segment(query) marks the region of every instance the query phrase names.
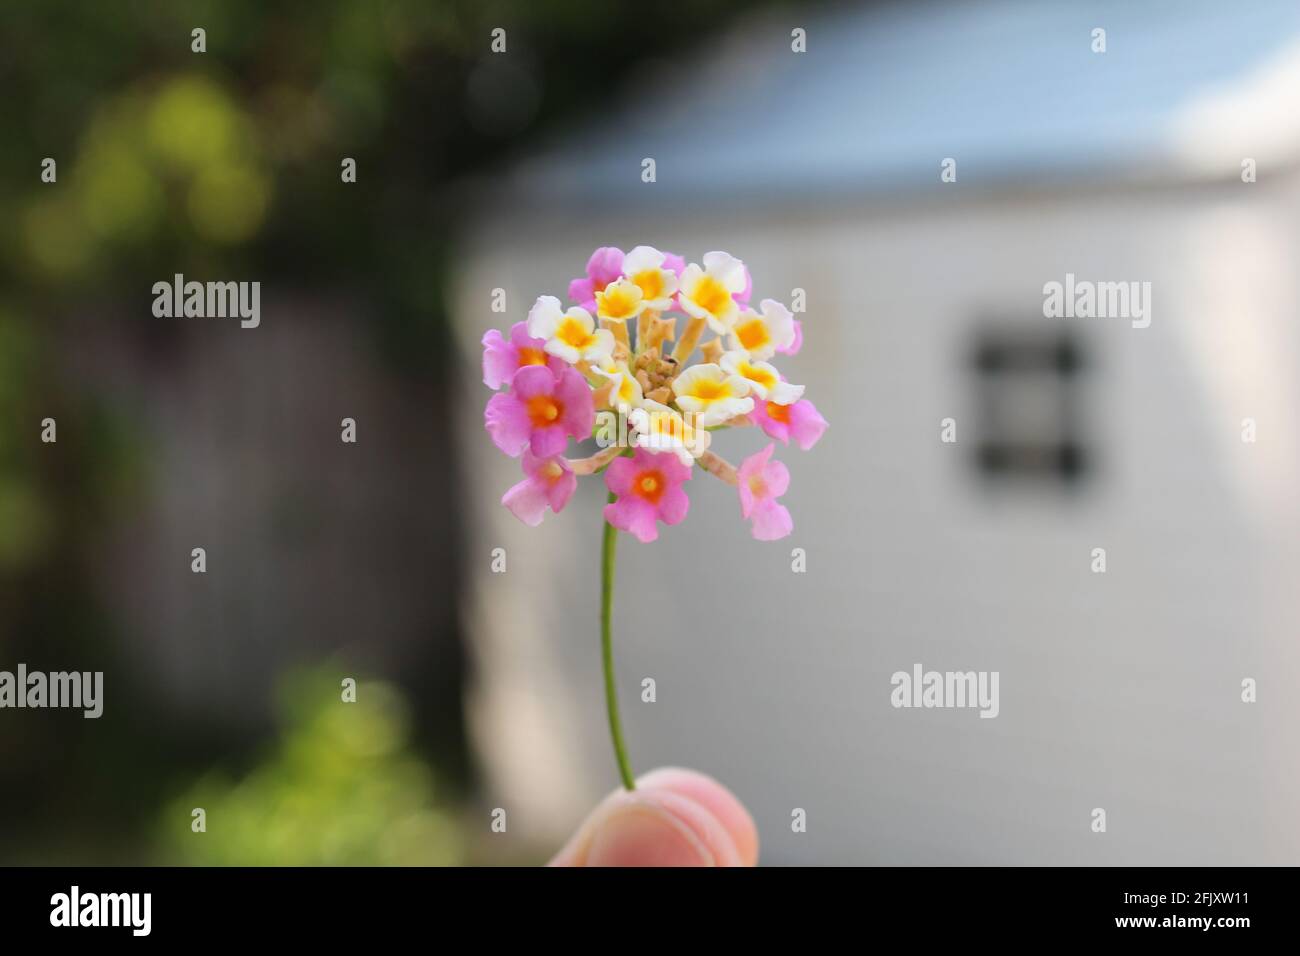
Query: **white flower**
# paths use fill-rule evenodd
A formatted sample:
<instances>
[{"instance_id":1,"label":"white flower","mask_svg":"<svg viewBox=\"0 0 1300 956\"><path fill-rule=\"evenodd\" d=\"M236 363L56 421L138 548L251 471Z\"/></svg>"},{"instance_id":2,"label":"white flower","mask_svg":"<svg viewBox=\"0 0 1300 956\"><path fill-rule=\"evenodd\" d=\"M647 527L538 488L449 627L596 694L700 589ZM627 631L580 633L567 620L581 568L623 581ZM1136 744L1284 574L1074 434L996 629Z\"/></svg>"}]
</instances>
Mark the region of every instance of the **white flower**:
<instances>
[{"instance_id":1,"label":"white flower","mask_svg":"<svg viewBox=\"0 0 1300 956\"><path fill-rule=\"evenodd\" d=\"M636 283L628 279L619 279L610 283L602 290L595 293L598 318L618 322L636 318L646 308L641 287Z\"/></svg>"},{"instance_id":2,"label":"white flower","mask_svg":"<svg viewBox=\"0 0 1300 956\"><path fill-rule=\"evenodd\" d=\"M655 452L673 452L683 464L689 466L708 449L712 435L702 428L696 428L686 422L683 416L671 408L648 399L628 415L628 422L632 430L634 444Z\"/></svg>"},{"instance_id":3,"label":"white flower","mask_svg":"<svg viewBox=\"0 0 1300 956\"><path fill-rule=\"evenodd\" d=\"M652 246L636 246L626 255L623 265L623 274L640 288L645 309L663 311L670 308L673 296L678 290L678 277L670 270L662 267L666 256Z\"/></svg>"},{"instance_id":4,"label":"white flower","mask_svg":"<svg viewBox=\"0 0 1300 956\"><path fill-rule=\"evenodd\" d=\"M709 327L719 335L724 335L733 327L739 314L739 308L732 294L743 292L745 287L745 272L743 262L724 252L712 251L703 256L704 267L691 263L681 275L679 301L682 309L694 318L707 320Z\"/></svg>"},{"instance_id":5,"label":"white flower","mask_svg":"<svg viewBox=\"0 0 1300 956\"><path fill-rule=\"evenodd\" d=\"M793 316L785 306L773 299L764 299L760 304L761 314L746 309L730 330L733 349L746 350L753 359L764 360L773 356L778 348L787 348L794 342L795 330Z\"/></svg>"},{"instance_id":6,"label":"white flower","mask_svg":"<svg viewBox=\"0 0 1300 956\"><path fill-rule=\"evenodd\" d=\"M632 374L625 363L607 360L598 367L592 368L595 373L614 382L610 394L610 405L625 410L638 407L643 403L643 392L641 384Z\"/></svg>"},{"instance_id":7,"label":"white flower","mask_svg":"<svg viewBox=\"0 0 1300 956\"><path fill-rule=\"evenodd\" d=\"M745 350L735 350L722 354L719 364L723 370L746 380L749 384L751 389L759 398L782 405L789 405L799 400L804 392L804 386L792 384L784 381L775 367L766 362L752 360Z\"/></svg>"},{"instance_id":8,"label":"white flower","mask_svg":"<svg viewBox=\"0 0 1300 956\"><path fill-rule=\"evenodd\" d=\"M577 306L562 311L560 301L552 296L540 296L528 314L527 329L531 337L545 340L544 350L573 364L581 360L598 363L608 360L614 348L614 336L608 329L596 329L594 319L585 309Z\"/></svg>"},{"instance_id":9,"label":"white flower","mask_svg":"<svg viewBox=\"0 0 1300 956\"><path fill-rule=\"evenodd\" d=\"M750 386L747 380L739 375L726 372L718 364L706 363L692 366L683 371L672 383L677 405L684 411L696 414L700 427L710 427L753 410L753 399L748 397Z\"/></svg>"}]
</instances>

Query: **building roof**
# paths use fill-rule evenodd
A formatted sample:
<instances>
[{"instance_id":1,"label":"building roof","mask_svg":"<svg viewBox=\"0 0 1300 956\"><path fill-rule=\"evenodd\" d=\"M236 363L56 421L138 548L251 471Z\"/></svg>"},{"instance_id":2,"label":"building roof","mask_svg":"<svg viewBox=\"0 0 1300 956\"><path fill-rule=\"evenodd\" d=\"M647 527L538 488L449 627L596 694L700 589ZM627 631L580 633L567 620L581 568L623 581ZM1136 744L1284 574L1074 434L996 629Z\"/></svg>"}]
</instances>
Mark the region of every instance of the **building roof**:
<instances>
[{"instance_id":1,"label":"building roof","mask_svg":"<svg viewBox=\"0 0 1300 956\"><path fill-rule=\"evenodd\" d=\"M1300 0L1253 0L1248 5L1214 0L1102 0L1086 4L1032 0L997 0L976 4L938 0L915 0L856 8L795 9L753 18L688 55L690 66L667 81L646 70L643 81L607 118L564 135L554 147L519 166L512 175L513 197L567 204L579 201L730 201L742 196L826 196L932 188L944 158L956 158L959 183L981 186L1102 179L1108 182L1239 176L1242 158L1253 157L1261 169L1294 165L1300 148ZM656 159L657 183L643 187L640 178L643 157ZM807 30L807 53L791 52L791 29ZM1093 31L1106 30L1106 53L1093 52Z\"/></svg>"}]
</instances>

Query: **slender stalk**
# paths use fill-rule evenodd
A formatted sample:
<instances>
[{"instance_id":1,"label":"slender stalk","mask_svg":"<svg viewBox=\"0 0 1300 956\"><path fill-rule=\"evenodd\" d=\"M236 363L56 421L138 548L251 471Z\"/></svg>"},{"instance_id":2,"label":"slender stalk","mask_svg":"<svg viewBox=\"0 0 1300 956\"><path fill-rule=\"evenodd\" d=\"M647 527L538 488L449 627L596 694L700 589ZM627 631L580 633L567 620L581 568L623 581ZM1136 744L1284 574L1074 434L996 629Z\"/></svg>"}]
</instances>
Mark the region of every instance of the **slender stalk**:
<instances>
[{"instance_id":1,"label":"slender stalk","mask_svg":"<svg viewBox=\"0 0 1300 956\"><path fill-rule=\"evenodd\" d=\"M684 364L694 350L705 329L706 320L692 318L688 324L672 353L672 358L680 366Z\"/></svg>"},{"instance_id":2,"label":"slender stalk","mask_svg":"<svg viewBox=\"0 0 1300 956\"><path fill-rule=\"evenodd\" d=\"M606 703L611 736L621 779L624 787L630 792L636 788L622 732L618 703L612 651L612 631L611 627L617 531L611 524L605 521L602 541L601 572L601 641ZM611 504L617 499L612 492L608 497Z\"/></svg>"}]
</instances>

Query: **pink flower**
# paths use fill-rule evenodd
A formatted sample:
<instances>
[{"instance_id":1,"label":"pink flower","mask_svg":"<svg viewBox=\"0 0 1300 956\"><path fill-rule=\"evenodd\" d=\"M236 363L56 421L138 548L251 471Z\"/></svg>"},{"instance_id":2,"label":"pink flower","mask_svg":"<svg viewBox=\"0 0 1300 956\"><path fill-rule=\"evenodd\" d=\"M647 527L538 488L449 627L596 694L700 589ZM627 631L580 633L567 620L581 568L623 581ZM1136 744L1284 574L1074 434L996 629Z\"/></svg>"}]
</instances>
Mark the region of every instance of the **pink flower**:
<instances>
[{"instance_id":1,"label":"pink flower","mask_svg":"<svg viewBox=\"0 0 1300 956\"><path fill-rule=\"evenodd\" d=\"M597 311L595 293L604 290L605 286L622 276L624 253L616 247L601 247L594 251L587 264L586 277L571 280L568 291L570 299L590 312Z\"/></svg>"},{"instance_id":2,"label":"pink flower","mask_svg":"<svg viewBox=\"0 0 1300 956\"><path fill-rule=\"evenodd\" d=\"M683 256L668 252L665 252L662 268L673 273L679 280L686 267L686 262ZM674 293L669 309L680 311L681 307L678 294Z\"/></svg>"},{"instance_id":3,"label":"pink flower","mask_svg":"<svg viewBox=\"0 0 1300 956\"><path fill-rule=\"evenodd\" d=\"M821 416L812 402L806 399L802 399L790 405L782 405L769 401L756 401L750 416L768 436L788 444L791 437L802 450L809 450L820 438L828 426L827 421Z\"/></svg>"},{"instance_id":4,"label":"pink flower","mask_svg":"<svg viewBox=\"0 0 1300 956\"><path fill-rule=\"evenodd\" d=\"M633 534L642 542L654 541L658 535L656 520L672 526L683 520L689 508L689 500L680 485L691 477L691 468L681 463L674 453L654 453L638 447L633 457L616 457L605 472L606 486L619 498L604 508L604 517L614 527Z\"/></svg>"},{"instance_id":5,"label":"pink flower","mask_svg":"<svg viewBox=\"0 0 1300 956\"><path fill-rule=\"evenodd\" d=\"M789 489L789 471L782 462L770 460L774 449L774 443L770 443L765 449L745 459L737 472L742 517L750 520L753 537L758 540L775 540L791 534L793 524L789 511L776 500Z\"/></svg>"},{"instance_id":6,"label":"pink flower","mask_svg":"<svg viewBox=\"0 0 1300 956\"><path fill-rule=\"evenodd\" d=\"M673 272L676 276L680 277L686 266L685 258L681 256L673 253L664 252L664 257L663 268Z\"/></svg>"},{"instance_id":7,"label":"pink flower","mask_svg":"<svg viewBox=\"0 0 1300 956\"><path fill-rule=\"evenodd\" d=\"M500 501L522 522L533 527L539 525L543 519L546 506L555 514L561 513L577 486L577 477L563 457L539 458L529 451L524 451L522 462L525 479L509 489Z\"/></svg>"},{"instance_id":8,"label":"pink flower","mask_svg":"<svg viewBox=\"0 0 1300 956\"><path fill-rule=\"evenodd\" d=\"M547 354L544 350L545 341L528 336L526 322L518 322L511 327L508 342L497 329L491 329L483 337L483 382L490 388L499 390L503 385L508 384L520 368L532 365L547 365L557 374L566 366L561 359Z\"/></svg>"},{"instance_id":9,"label":"pink flower","mask_svg":"<svg viewBox=\"0 0 1300 956\"><path fill-rule=\"evenodd\" d=\"M520 369L512 379L510 391L497 393L490 398L485 411L485 425L496 445L509 456L517 457L527 448L538 458L549 458L564 451L569 436L585 439L591 435L594 424L594 406L591 389L579 373L566 366L558 375L548 367L530 365Z\"/></svg>"},{"instance_id":10,"label":"pink flower","mask_svg":"<svg viewBox=\"0 0 1300 956\"><path fill-rule=\"evenodd\" d=\"M778 346L775 350L779 353L789 355L797 355L801 348L802 344L802 324L800 320L794 320L792 324L794 329L794 337L792 342L785 346Z\"/></svg>"},{"instance_id":11,"label":"pink flower","mask_svg":"<svg viewBox=\"0 0 1300 956\"><path fill-rule=\"evenodd\" d=\"M733 299L740 304L744 305L749 303L752 292L752 277L747 267L743 266L745 283L744 288L739 292L733 294Z\"/></svg>"}]
</instances>

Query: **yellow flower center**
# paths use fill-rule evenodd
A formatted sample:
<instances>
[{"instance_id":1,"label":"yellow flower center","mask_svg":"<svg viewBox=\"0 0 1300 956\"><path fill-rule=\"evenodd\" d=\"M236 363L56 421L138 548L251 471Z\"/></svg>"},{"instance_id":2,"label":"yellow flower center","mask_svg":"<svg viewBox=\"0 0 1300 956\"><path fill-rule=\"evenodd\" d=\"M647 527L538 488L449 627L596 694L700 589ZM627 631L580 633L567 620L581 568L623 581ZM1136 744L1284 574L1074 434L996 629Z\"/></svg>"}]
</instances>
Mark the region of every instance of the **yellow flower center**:
<instances>
[{"instance_id":1,"label":"yellow flower center","mask_svg":"<svg viewBox=\"0 0 1300 956\"><path fill-rule=\"evenodd\" d=\"M542 350L529 347L520 347L518 351L518 359L520 367L534 365L545 365L547 361L547 354Z\"/></svg>"},{"instance_id":2,"label":"yellow flower center","mask_svg":"<svg viewBox=\"0 0 1300 956\"><path fill-rule=\"evenodd\" d=\"M767 389L774 388L778 383L777 376L770 371L742 362L737 366L741 376Z\"/></svg>"},{"instance_id":3,"label":"yellow flower center","mask_svg":"<svg viewBox=\"0 0 1300 956\"><path fill-rule=\"evenodd\" d=\"M596 340L594 333L587 330L582 322L571 316L564 319L556 331L556 337L562 342L580 351L584 350L591 346Z\"/></svg>"},{"instance_id":4,"label":"yellow flower center","mask_svg":"<svg viewBox=\"0 0 1300 956\"><path fill-rule=\"evenodd\" d=\"M726 398L731 397L731 390L725 381L716 381L709 379L699 379L692 383L689 395L706 402L711 402Z\"/></svg>"},{"instance_id":5,"label":"yellow flower center","mask_svg":"<svg viewBox=\"0 0 1300 956\"><path fill-rule=\"evenodd\" d=\"M552 482L559 478L564 472L563 468L556 462L550 461L545 464L539 471L542 477Z\"/></svg>"},{"instance_id":6,"label":"yellow flower center","mask_svg":"<svg viewBox=\"0 0 1300 956\"><path fill-rule=\"evenodd\" d=\"M706 274L701 276L693 291L691 298L698 306L712 315L716 316L726 311L731 299L731 294L722 283L715 278Z\"/></svg>"},{"instance_id":7,"label":"yellow flower center","mask_svg":"<svg viewBox=\"0 0 1300 956\"><path fill-rule=\"evenodd\" d=\"M603 317L611 319L628 319L635 311L637 303L626 286L618 285L613 285L598 295L600 310Z\"/></svg>"},{"instance_id":8,"label":"yellow flower center","mask_svg":"<svg viewBox=\"0 0 1300 956\"><path fill-rule=\"evenodd\" d=\"M655 433L675 439L685 439L685 423L675 415L660 414L652 416L651 421L652 429Z\"/></svg>"},{"instance_id":9,"label":"yellow flower center","mask_svg":"<svg viewBox=\"0 0 1300 956\"><path fill-rule=\"evenodd\" d=\"M748 480L748 487L755 497L762 498L767 496L767 486L761 475L751 475Z\"/></svg>"},{"instance_id":10,"label":"yellow flower center","mask_svg":"<svg viewBox=\"0 0 1300 956\"><path fill-rule=\"evenodd\" d=\"M653 300L662 297L664 286L662 272L656 269L641 272L633 276L631 280L641 289L644 299Z\"/></svg>"}]
</instances>

